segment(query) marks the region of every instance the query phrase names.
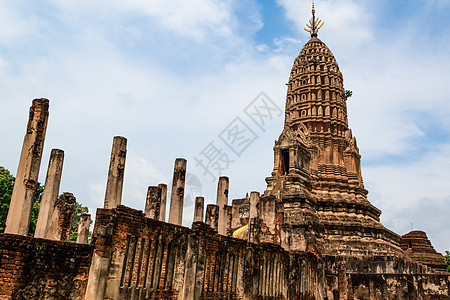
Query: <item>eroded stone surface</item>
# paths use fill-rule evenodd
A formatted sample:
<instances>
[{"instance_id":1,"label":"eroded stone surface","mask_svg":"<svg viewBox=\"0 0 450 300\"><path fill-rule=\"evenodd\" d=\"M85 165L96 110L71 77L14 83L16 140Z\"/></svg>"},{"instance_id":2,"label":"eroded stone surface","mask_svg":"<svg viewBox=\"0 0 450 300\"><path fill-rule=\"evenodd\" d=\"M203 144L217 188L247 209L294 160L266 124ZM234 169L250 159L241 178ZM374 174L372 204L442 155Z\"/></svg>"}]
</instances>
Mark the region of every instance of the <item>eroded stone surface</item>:
<instances>
[{"instance_id":1,"label":"eroded stone surface","mask_svg":"<svg viewBox=\"0 0 450 300\"><path fill-rule=\"evenodd\" d=\"M64 192L62 197L58 198L55 204L50 223L48 229L46 237L48 239L63 241L69 241L72 227L73 219L75 208L76 199L72 193Z\"/></svg>"},{"instance_id":2,"label":"eroded stone surface","mask_svg":"<svg viewBox=\"0 0 450 300\"><path fill-rule=\"evenodd\" d=\"M34 236L39 238L43 238L47 235L48 227L51 221L51 217L55 206L55 203L59 195L59 191L63 165L64 155L64 151L59 149L52 149L43 193L41 202Z\"/></svg>"},{"instance_id":3,"label":"eroded stone surface","mask_svg":"<svg viewBox=\"0 0 450 300\"><path fill-rule=\"evenodd\" d=\"M343 78L335 58L326 45L316 37L312 37L303 48L294 62L288 84L284 129L274 147L274 167L271 176L266 178L267 188L260 200L261 241L275 243L290 251L305 251L309 248L313 248L323 255L367 256L374 255L404 255L399 246L400 236L382 226L379 218L381 211L374 207L367 199L367 191L364 187L361 172L359 151L356 140L348 126L346 101L344 93ZM232 210L233 214L232 226L236 228L240 224L246 223L242 218L246 205L232 201L238 208ZM251 215L252 207L250 203L249 211Z\"/></svg>"},{"instance_id":4,"label":"eroded stone surface","mask_svg":"<svg viewBox=\"0 0 450 300\"><path fill-rule=\"evenodd\" d=\"M202 197L196 197L195 203L195 207L194 214L193 222L203 222L204 208L204 198Z\"/></svg>"},{"instance_id":5,"label":"eroded stone surface","mask_svg":"<svg viewBox=\"0 0 450 300\"><path fill-rule=\"evenodd\" d=\"M147 196L146 200L145 209L144 211L147 217L150 218L158 220L160 219L161 207L161 189L157 186L149 186L147 192Z\"/></svg>"},{"instance_id":6,"label":"eroded stone surface","mask_svg":"<svg viewBox=\"0 0 450 300\"><path fill-rule=\"evenodd\" d=\"M217 194L216 204L219 208L218 225L218 233L224 235L226 234L227 224L226 206L228 205L229 180L229 178L225 176L221 176L218 181Z\"/></svg>"},{"instance_id":7,"label":"eroded stone surface","mask_svg":"<svg viewBox=\"0 0 450 300\"><path fill-rule=\"evenodd\" d=\"M402 236L401 247L409 257L421 263L440 271L446 271L447 267L445 263L445 259L443 255L435 251L435 250L427 236L425 232L421 231L412 231Z\"/></svg>"},{"instance_id":8,"label":"eroded stone surface","mask_svg":"<svg viewBox=\"0 0 450 300\"><path fill-rule=\"evenodd\" d=\"M31 212L34 199L41 161L48 119L49 100L43 98L39 99L34 99L30 108L29 117L26 134L24 140L18 168L5 227L5 233L27 235L29 228Z\"/></svg>"},{"instance_id":9,"label":"eroded stone surface","mask_svg":"<svg viewBox=\"0 0 450 300\"><path fill-rule=\"evenodd\" d=\"M170 205L169 218L168 222L173 224L180 225L182 224L184 198L185 180L187 163L186 159L181 158L177 158L175 162L174 169L172 185L171 200Z\"/></svg>"},{"instance_id":10,"label":"eroded stone surface","mask_svg":"<svg viewBox=\"0 0 450 300\"><path fill-rule=\"evenodd\" d=\"M76 243L86 244L88 243L89 235L89 231L91 223L91 215L89 214L81 214L80 217L78 227Z\"/></svg>"},{"instance_id":11,"label":"eroded stone surface","mask_svg":"<svg viewBox=\"0 0 450 300\"><path fill-rule=\"evenodd\" d=\"M219 207L216 205L212 204L208 204L207 206L205 218L205 223L210 226L213 230L217 231L218 229L219 211Z\"/></svg>"},{"instance_id":12,"label":"eroded stone surface","mask_svg":"<svg viewBox=\"0 0 450 300\"><path fill-rule=\"evenodd\" d=\"M161 200L160 203L160 221L165 221L166 213L167 192L167 185L162 183L161 182L158 186L158 187L160 191Z\"/></svg>"},{"instance_id":13,"label":"eroded stone surface","mask_svg":"<svg viewBox=\"0 0 450 300\"><path fill-rule=\"evenodd\" d=\"M104 204L104 208L113 208L120 204L121 204L123 185L125 166L127 142L126 138L120 136L116 136L113 140L107 183Z\"/></svg>"}]
</instances>

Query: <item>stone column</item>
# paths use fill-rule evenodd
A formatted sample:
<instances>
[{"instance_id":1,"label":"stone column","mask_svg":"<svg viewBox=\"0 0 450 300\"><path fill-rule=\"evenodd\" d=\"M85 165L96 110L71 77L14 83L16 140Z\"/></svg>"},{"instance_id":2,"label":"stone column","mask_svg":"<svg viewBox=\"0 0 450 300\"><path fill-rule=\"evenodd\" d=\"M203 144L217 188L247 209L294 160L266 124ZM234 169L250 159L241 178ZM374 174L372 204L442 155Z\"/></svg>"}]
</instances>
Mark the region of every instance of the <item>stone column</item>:
<instances>
[{"instance_id":1,"label":"stone column","mask_svg":"<svg viewBox=\"0 0 450 300\"><path fill-rule=\"evenodd\" d=\"M339 299L348 299L347 295L348 289L347 284L348 286L348 281L346 269L346 263L343 261L337 262L338 266L338 287Z\"/></svg>"},{"instance_id":2,"label":"stone column","mask_svg":"<svg viewBox=\"0 0 450 300\"><path fill-rule=\"evenodd\" d=\"M217 196L216 204L217 204L219 208L218 231L219 234L226 235L227 222L227 218L225 212L225 206L228 205L228 196L229 182L229 178L225 176L221 176L218 181Z\"/></svg>"},{"instance_id":3,"label":"stone column","mask_svg":"<svg viewBox=\"0 0 450 300\"><path fill-rule=\"evenodd\" d=\"M259 207L260 193L255 191L252 191L250 195L250 199L249 200L250 204L249 211L249 219L254 218L259 218Z\"/></svg>"},{"instance_id":4,"label":"stone column","mask_svg":"<svg viewBox=\"0 0 450 300\"><path fill-rule=\"evenodd\" d=\"M58 198L63 165L64 155L64 151L59 149L52 149L44 188L37 221L34 237L39 238L45 238L57 198Z\"/></svg>"},{"instance_id":5,"label":"stone column","mask_svg":"<svg viewBox=\"0 0 450 300\"><path fill-rule=\"evenodd\" d=\"M104 203L104 208L111 209L115 208L121 204L122 192L125 167L127 140L126 138L120 136L116 136L113 140L109 170L108 175L107 184Z\"/></svg>"},{"instance_id":6,"label":"stone column","mask_svg":"<svg viewBox=\"0 0 450 300\"><path fill-rule=\"evenodd\" d=\"M185 178L187 161L182 158L177 158L175 162L173 179L172 186L171 199L169 215L169 223L180 225L182 224L183 206L184 198Z\"/></svg>"},{"instance_id":7,"label":"stone column","mask_svg":"<svg viewBox=\"0 0 450 300\"><path fill-rule=\"evenodd\" d=\"M188 245L186 253L185 262L185 266L184 279L182 293L182 300L188 300L195 299L195 294L196 272L197 266L199 247L199 243L195 235L188 235Z\"/></svg>"},{"instance_id":8,"label":"stone column","mask_svg":"<svg viewBox=\"0 0 450 300\"><path fill-rule=\"evenodd\" d=\"M154 220L159 220L160 216L160 203L161 199L160 190L157 186L149 186L148 189L147 194L147 198L145 208L145 214L147 218L156 219Z\"/></svg>"},{"instance_id":9,"label":"stone column","mask_svg":"<svg viewBox=\"0 0 450 300\"><path fill-rule=\"evenodd\" d=\"M219 207L216 205L212 204L208 204L207 206L205 219L205 223L210 226L216 231L218 230L218 223Z\"/></svg>"},{"instance_id":10,"label":"stone column","mask_svg":"<svg viewBox=\"0 0 450 300\"><path fill-rule=\"evenodd\" d=\"M225 211L226 231L226 236L231 235L231 231L232 225L231 227L232 221L232 206L230 206L226 205L224 211Z\"/></svg>"},{"instance_id":11,"label":"stone column","mask_svg":"<svg viewBox=\"0 0 450 300\"><path fill-rule=\"evenodd\" d=\"M111 254L112 250L111 241L114 232L115 222L115 215L110 211L103 211L103 209L98 209L97 211L94 231L93 236L96 240L94 245L95 247L89 271L85 296L85 300L104 300L105 296L105 291L111 263Z\"/></svg>"},{"instance_id":12,"label":"stone column","mask_svg":"<svg viewBox=\"0 0 450 300\"><path fill-rule=\"evenodd\" d=\"M24 235L28 234L31 212L35 195L45 137L48 118L49 100L42 98L33 100L29 113L29 119L26 133L24 140L15 182L12 194L8 215L6 221L5 233Z\"/></svg>"},{"instance_id":13,"label":"stone column","mask_svg":"<svg viewBox=\"0 0 450 300\"><path fill-rule=\"evenodd\" d=\"M163 222L165 222L166 210L167 192L167 185L162 183L158 185L158 187L160 190L161 201L160 202L160 216L159 220Z\"/></svg>"},{"instance_id":14,"label":"stone column","mask_svg":"<svg viewBox=\"0 0 450 300\"><path fill-rule=\"evenodd\" d=\"M193 222L203 222L204 206L204 197L196 197L195 204L194 217Z\"/></svg>"},{"instance_id":15,"label":"stone column","mask_svg":"<svg viewBox=\"0 0 450 300\"><path fill-rule=\"evenodd\" d=\"M57 199L53 212L50 224L48 228L46 238L49 239L63 241L69 241L75 207L76 199L72 193L65 192L62 197Z\"/></svg>"},{"instance_id":16,"label":"stone column","mask_svg":"<svg viewBox=\"0 0 450 300\"><path fill-rule=\"evenodd\" d=\"M260 193L258 192L251 192L250 196L249 219L249 233L248 238L249 242L256 243L260 243L261 222L259 208L260 197Z\"/></svg>"},{"instance_id":17,"label":"stone column","mask_svg":"<svg viewBox=\"0 0 450 300\"><path fill-rule=\"evenodd\" d=\"M78 230L76 243L88 244L89 233L89 230L91 222L91 215L89 214L82 214L80 217L78 226Z\"/></svg>"}]
</instances>

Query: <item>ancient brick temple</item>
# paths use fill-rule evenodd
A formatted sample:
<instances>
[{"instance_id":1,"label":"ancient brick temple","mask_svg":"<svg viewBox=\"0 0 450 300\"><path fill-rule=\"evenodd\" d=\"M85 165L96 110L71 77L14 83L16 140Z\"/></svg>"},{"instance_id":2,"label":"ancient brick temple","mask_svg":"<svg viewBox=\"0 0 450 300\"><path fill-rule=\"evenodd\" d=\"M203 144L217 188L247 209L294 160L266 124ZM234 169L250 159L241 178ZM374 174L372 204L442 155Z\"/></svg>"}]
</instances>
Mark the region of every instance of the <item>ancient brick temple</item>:
<instances>
[{"instance_id":1,"label":"ancient brick temple","mask_svg":"<svg viewBox=\"0 0 450 300\"><path fill-rule=\"evenodd\" d=\"M294 62L288 84L284 129L274 147L274 167L271 176L266 179L268 186L260 200L261 214L261 241L275 243L290 251L304 251L314 249L324 255L360 256L365 255L398 255L402 253L399 246L400 236L383 227L379 220L381 212L367 200L367 191L364 187L361 172L359 149L356 140L348 126L346 102L343 84L343 78L333 54L315 33L303 48ZM235 205L241 205L246 201L239 201Z\"/></svg>"},{"instance_id":2,"label":"ancient brick temple","mask_svg":"<svg viewBox=\"0 0 450 300\"><path fill-rule=\"evenodd\" d=\"M311 299L450 299L450 273L446 273L443 255L435 252L424 232L414 231L401 237L382 226L379 219L381 212L368 201L362 178L359 149L348 125L346 99L342 75L333 54L317 36L322 23L316 18L313 6L313 16L308 26L311 37L295 60L289 79L284 128L274 147L274 169L266 179L268 189L262 194L253 191L243 199L234 199L228 206L229 178L219 177L216 204L208 204L205 210L203 197L196 197L193 228L182 227L185 179L188 161L179 157L175 161L170 202L167 206L167 184L148 186L144 212L121 205L127 142L125 137L114 137L103 208L97 209L92 241L88 245L89 216L83 215L80 219L77 243L67 242L73 215L74 195L67 193L57 200L64 156L60 149L52 150L35 238L28 237L29 215L40 165L46 130L49 103L47 99L34 99L14 188L5 234L0 234L0 299ZM166 223L166 207L170 208Z\"/></svg>"}]
</instances>

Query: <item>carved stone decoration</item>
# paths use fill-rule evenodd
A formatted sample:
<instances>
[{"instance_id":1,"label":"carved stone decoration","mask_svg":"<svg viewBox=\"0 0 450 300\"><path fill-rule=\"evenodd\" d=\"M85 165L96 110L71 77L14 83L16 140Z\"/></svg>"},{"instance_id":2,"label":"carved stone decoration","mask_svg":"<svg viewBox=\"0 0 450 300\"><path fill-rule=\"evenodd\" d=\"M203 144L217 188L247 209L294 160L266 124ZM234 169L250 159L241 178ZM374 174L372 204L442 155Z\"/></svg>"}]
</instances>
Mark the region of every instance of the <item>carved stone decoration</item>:
<instances>
[{"instance_id":1,"label":"carved stone decoration","mask_svg":"<svg viewBox=\"0 0 450 300\"><path fill-rule=\"evenodd\" d=\"M294 63L288 85L284 128L274 147L274 167L271 176L266 178L267 188L261 199L261 203L273 201L278 204L266 207L276 207L274 213L266 213L261 209L261 241L279 241L283 248L293 251L305 251L312 248L325 255L339 255L350 256L396 254L403 255L399 245L400 237L382 226L379 219L381 211L373 206L367 199L368 193L363 184L361 168L361 157L356 140L348 126L346 100L344 96L343 78L333 54L323 42L313 35L303 48ZM289 101L289 99L303 99L300 101ZM379 239L384 240L380 245Z\"/></svg>"}]
</instances>

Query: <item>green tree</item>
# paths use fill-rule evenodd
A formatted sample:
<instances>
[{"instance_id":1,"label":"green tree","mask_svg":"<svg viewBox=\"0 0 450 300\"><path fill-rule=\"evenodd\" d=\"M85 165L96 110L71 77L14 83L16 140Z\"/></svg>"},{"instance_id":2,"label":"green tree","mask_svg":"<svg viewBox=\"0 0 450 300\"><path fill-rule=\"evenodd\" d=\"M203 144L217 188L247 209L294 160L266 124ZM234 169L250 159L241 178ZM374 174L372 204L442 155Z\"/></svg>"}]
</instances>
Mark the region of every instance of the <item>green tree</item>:
<instances>
[{"instance_id":1,"label":"green tree","mask_svg":"<svg viewBox=\"0 0 450 300\"><path fill-rule=\"evenodd\" d=\"M4 232L9 206L14 185L15 178L8 170L1 166L0 167L0 233ZM38 181L31 215L30 220L29 236L33 236L35 231L41 201L44 188ZM73 224L71 230L70 241L76 242L76 240L80 215L88 212L88 208L81 205L80 203L76 202Z\"/></svg>"},{"instance_id":2,"label":"green tree","mask_svg":"<svg viewBox=\"0 0 450 300\"><path fill-rule=\"evenodd\" d=\"M343 94L344 99L346 100L352 96L353 92L350 90L345 90Z\"/></svg>"},{"instance_id":3,"label":"green tree","mask_svg":"<svg viewBox=\"0 0 450 300\"><path fill-rule=\"evenodd\" d=\"M450 251L446 251L445 260L445 262L447 266L447 272L450 272Z\"/></svg>"},{"instance_id":4,"label":"green tree","mask_svg":"<svg viewBox=\"0 0 450 300\"><path fill-rule=\"evenodd\" d=\"M0 232L4 232L5 228L7 213L8 215L9 206L14 184L14 178L6 168L0 166Z\"/></svg>"},{"instance_id":5,"label":"green tree","mask_svg":"<svg viewBox=\"0 0 450 300\"><path fill-rule=\"evenodd\" d=\"M42 196L44 188L38 181L36 190L35 197L33 204L33 206L30 219L29 236L34 236L34 234L36 227Z\"/></svg>"}]
</instances>

